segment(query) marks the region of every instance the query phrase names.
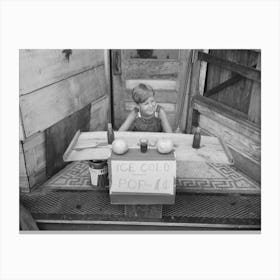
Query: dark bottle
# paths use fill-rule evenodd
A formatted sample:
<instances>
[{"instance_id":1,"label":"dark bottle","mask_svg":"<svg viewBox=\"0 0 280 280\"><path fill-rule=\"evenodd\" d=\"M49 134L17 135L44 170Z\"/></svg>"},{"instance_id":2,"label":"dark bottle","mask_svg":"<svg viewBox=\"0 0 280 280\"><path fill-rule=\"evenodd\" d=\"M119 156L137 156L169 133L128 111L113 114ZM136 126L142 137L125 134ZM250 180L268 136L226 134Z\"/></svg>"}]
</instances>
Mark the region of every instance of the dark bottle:
<instances>
[{"instance_id":1,"label":"dark bottle","mask_svg":"<svg viewBox=\"0 0 280 280\"><path fill-rule=\"evenodd\" d=\"M110 124L109 122L107 128L107 136L108 144L112 144L112 142L113 142L115 138L114 136L114 132L112 126L111 122Z\"/></svg>"},{"instance_id":2,"label":"dark bottle","mask_svg":"<svg viewBox=\"0 0 280 280\"><path fill-rule=\"evenodd\" d=\"M200 132L200 128L198 127L197 127L193 137L193 142L192 147L196 149L200 148L201 136Z\"/></svg>"}]
</instances>

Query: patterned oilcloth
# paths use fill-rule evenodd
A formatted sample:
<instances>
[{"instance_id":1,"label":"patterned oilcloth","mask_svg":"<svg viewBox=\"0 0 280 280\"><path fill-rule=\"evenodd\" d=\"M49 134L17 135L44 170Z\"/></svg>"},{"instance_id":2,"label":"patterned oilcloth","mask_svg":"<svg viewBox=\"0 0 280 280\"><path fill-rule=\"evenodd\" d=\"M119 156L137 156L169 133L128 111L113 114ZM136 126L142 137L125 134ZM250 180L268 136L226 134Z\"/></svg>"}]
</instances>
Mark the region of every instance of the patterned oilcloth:
<instances>
[{"instance_id":1,"label":"patterned oilcloth","mask_svg":"<svg viewBox=\"0 0 280 280\"><path fill-rule=\"evenodd\" d=\"M226 165L214 163L206 163L202 165L197 165L195 169L190 170L189 165L184 166L188 169L185 173L177 168L177 172L179 175L176 180L176 192L204 192L225 193L229 192L246 193L260 193L261 187L260 185L234 167ZM93 190L108 189L108 187L95 187L91 185L89 169L87 162L81 161L77 161L71 163L41 186L39 188L52 189L77 190ZM181 164L180 169L185 167ZM187 174L185 178L183 174Z\"/></svg>"}]
</instances>

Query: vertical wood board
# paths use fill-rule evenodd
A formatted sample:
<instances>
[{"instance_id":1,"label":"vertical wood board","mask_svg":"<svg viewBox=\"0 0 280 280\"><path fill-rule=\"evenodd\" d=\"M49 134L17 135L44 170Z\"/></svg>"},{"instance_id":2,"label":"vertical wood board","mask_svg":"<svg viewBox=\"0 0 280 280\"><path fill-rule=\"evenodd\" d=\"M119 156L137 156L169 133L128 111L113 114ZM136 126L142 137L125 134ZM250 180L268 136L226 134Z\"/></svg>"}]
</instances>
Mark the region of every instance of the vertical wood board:
<instances>
[{"instance_id":1,"label":"vertical wood board","mask_svg":"<svg viewBox=\"0 0 280 280\"><path fill-rule=\"evenodd\" d=\"M109 100L108 96L104 96L104 97L91 104L90 123L89 131L107 130L107 124L109 121L109 109L110 111L109 104Z\"/></svg>"},{"instance_id":2,"label":"vertical wood board","mask_svg":"<svg viewBox=\"0 0 280 280\"><path fill-rule=\"evenodd\" d=\"M81 109L93 101L97 99L106 93L105 82L104 66L102 66L97 68L87 71L60 82L26 95L21 96L20 103L25 131L27 137L39 131L43 131L47 128L53 125L64 118Z\"/></svg>"},{"instance_id":3,"label":"vertical wood board","mask_svg":"<svg viewBox=\"0 0 280 280\"><path fill-rule=\"evenodd\" d=\"M248 114L249 120L250 120L255 123L260 124L261 124L261 84L257 82L253 82L251 94L249 109ZM257 69L261 69L261 53L259 53L257 65Z\"/></svg>"},{"instance_id":4,"label":"vertical wood board","mask_svg":"<svg viewBox=\"0 0 280 280\"><path fill-rule=\"evenodd\" d=\"M19 143L19 186L22 191L27 191L27 193L30 189L29 188L29 183L26 170L25 161L24 155L22 147L22 143L20 141Z\"/></svg>"},{"instance_id":5,"label":"vertical wood board","mask_svg":"<svg viewBox=\"0 0 280 280\"><path fill-rule=\"evenodd\" d=\"M81 110L62 120L46 130L46 172L48 178L52 176L68 164L63 161L63 155L75 134L77 130L85 131L89 131L90 113L91 104L90 104Z\"/></svg>"}]
</instances>

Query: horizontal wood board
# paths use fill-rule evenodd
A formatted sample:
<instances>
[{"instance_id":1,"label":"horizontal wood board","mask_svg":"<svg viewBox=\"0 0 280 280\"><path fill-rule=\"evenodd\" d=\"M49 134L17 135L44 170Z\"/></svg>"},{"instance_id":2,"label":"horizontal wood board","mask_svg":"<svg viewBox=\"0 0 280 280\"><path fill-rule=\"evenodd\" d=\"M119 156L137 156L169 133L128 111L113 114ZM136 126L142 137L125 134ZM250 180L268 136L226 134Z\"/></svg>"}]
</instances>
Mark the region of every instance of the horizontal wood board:
<instances>
[{"instance_id":1,"label":"horizontal wood board","mask_svg":"<svg viewBox=\"0 0 280 280\"><path fill-rule=\"evenodd\" d=\"M215 137L202 136L201 145L201 149L193 149L192 147L193 135L187 134L165 133L135 132L115 132L115 139L122 138L127 142L129 147L134 148L139 148L139 139L144 137L150 140L150 148L154 148L158 139L165 138L172 139L175 146L176 161L211 162L215 162L227 164L232 164L230 155L226 153L219 139ZM86 148L83 150L75 150L76 145L89 146L93 143L103 143L107 141L107 134L104 130L99 132L82 132L76 134L76 139L69 145L68 150L64 155L64 160L67 161L83 160L98 159L108 159L111 154L111 146L95 148Z\"/></svg>"},{"instance_id":2,"label":"horizontal wood board","mask_svg":"<svg viewBox=\"0 0 280 280\"><path fill-rule=\"evenodd\" d=\"M173 80L153 80L139 79L135 79L133 80L126 80L125 83L125 87L128 89L132 89L141 83L147 84L151 86L154 90L177 90L177 82Z\"/></svg>"},{"instance_id":3,"label":"horizontal wood board","mask_svg":"<svg viewBox=\"0 0 280 280\"><path fill-rule=\"evenodd\" d=\"M20 95L28 93L43 87L59 81L94 67L104 64L104 50L89 50L73 49L72 53L69 57L69 60L66 59L63 49L21 49L19 52L19 89Z\"/></svg>"},{"instance_id":4,"label":"horizontal wood board","mask_svg":"<svg viewBox=\"0 0 280 280\"><path fill-rule=\"evenodd\" d=\"M20 98L20 104L25 132L27 137L39 131L43 131L64 118L81 109L85 106L97 99L106 94L106 90L104 66L101 66L96 68L79 74L70 78L41 89L30 94L24 95Z\"/></svg>"},{"instance_id":5,"label":"horizontal wood board","mask_svg":"<svg viewBox=\"0 0 280 280\"><path fill-rule=\"evenodd\" d=\"M122 69L124 73L124 78L129 80L130 79L167 79L176 80L178 76L178 72L179 62L175 61L161 61L153 60L155 61L135 60L125 60L122 65Z\"/></svg>"},{"instance_id":6,"label":"horizontal wood board","mask_svg":"<svg viewBox=\"0 0 280 280\"><path fill-rule=\"evenodd\" d=\"M192 104L193 108L199 112L199 113L208 117L247 137L260 144L261 138L261 127L249 121L247 116L243 113L233 109L227 106L205 97L199 96L193 97Z\"/></svg>"}]
</instances>

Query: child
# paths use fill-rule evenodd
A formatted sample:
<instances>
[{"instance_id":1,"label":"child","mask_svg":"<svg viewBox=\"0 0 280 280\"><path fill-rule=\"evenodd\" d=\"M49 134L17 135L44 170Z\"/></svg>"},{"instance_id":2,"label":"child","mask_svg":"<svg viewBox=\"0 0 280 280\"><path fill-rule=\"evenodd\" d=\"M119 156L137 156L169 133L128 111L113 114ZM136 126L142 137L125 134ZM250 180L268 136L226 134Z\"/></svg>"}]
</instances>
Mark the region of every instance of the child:
<instances>
[{"instance_id":1,"label":"child","mask_svg":"<svg viewBox=\"0 0 280 280\"><path fill-rule=\"evenodd\" d=\"M154 98L155 93L151 86L143 84L140 84L132 90L132 97L134 101L138 106L131 111L124 122L119 129L119 131L128 131L126 130L149 132L165 132L172 133L172 129L167 118L166 114L164 110L161 106L157 104Z\"/></svg>"}]
</instances>

